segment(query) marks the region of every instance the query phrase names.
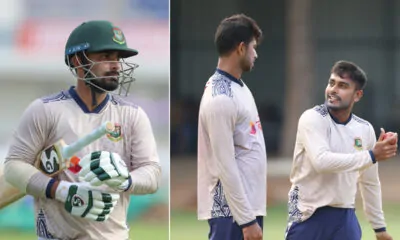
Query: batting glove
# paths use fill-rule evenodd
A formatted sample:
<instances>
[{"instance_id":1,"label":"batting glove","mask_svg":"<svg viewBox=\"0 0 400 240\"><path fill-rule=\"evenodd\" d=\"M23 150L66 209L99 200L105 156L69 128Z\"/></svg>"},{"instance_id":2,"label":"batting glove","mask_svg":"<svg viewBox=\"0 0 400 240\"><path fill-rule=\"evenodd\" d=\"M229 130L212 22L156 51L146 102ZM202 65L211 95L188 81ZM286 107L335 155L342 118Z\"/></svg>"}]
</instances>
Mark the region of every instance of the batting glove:
<instances>
[{"instance_id":1,"label":"batting glove","mask_svg":"<svg viewBox=\"0 0 400 240\"><path fill-rule=\"evenodd\" d=\"M119 192L126 191L131 185L132 181L130 177L129 171L124 160L122 160L119 154L105 151L97 151L83 157L79 164L82 168L79 173L79 178L83 181L89 182L92 186L99 186L104 183L114 190Z\"/></svg>"},{"instance_id":2,"label":"batting glove","mask_svg":"<svg viewBox=\"0 0 400 240\"><path fill-rule=\"evenodd\" d=\"M65 210L71 214L77 216L88 219L96 221L103 221L107 220L110 214L113 210L120 196L116 193L105 193L100 191L87 189L89 188L81 183L72 183L64 181L60 181L55 194L55 199L56 199L64 203Z\"/></svg>"}]
</instances>

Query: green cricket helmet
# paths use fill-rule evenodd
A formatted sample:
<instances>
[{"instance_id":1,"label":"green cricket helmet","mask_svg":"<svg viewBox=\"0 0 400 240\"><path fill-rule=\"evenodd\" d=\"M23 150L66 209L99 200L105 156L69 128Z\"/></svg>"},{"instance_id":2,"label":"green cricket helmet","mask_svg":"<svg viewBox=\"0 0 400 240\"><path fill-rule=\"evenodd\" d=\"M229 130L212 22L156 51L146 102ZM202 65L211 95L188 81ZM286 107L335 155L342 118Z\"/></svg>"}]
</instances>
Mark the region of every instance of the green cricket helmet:
<instances>
[{"instance_id":1,"label":"green cricket helmet","mask_svg":"<svg viewBox=\"0 0 400 240\"><path fill-rule=\"evenodd\" d=\"M99 92L109 92L97 85L93 80L100 79L105 76L96 76L91 70L95 65L101 63L93 61L87 57L87 53L93 53L111 51L117 51L120 59L117 64L120 64L120 70L118 74L119 94L124 90L127 96L131 83L135 80L133 76L134 70L139 66L136 64L127 62L123 59L137 55L139 51L129 48L127 45L125 37L121 29L115 26L110 21L88 21L83 23L73 30L67 41L65 49L65 62L73 74L80 80L84 81L91 86L94 91ZM71 57L77 57L80 66L74 66L71 61ZM80 68L84 70L84 77L79 77L76 70Z\"/></svg>"}]
</instances>

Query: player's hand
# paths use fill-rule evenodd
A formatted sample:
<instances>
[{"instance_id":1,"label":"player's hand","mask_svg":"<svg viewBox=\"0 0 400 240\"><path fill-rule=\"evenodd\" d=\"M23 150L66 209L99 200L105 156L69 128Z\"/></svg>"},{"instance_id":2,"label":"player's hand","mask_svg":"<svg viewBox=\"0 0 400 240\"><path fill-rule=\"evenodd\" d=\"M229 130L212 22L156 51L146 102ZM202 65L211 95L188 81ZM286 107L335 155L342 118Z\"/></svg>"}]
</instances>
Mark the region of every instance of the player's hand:
<instances>
[{"instance_id":1,"label":"player's hand","mask_svg":"<svg viewBox=\"0 0 400 240\"><path fill-rule=\"evenodd\" d=\"M393 238L386 232L379 232L377 233L376 234L376 239L379 240L393 240Z\"/></svg>"},{"instance_id":2,"label":"player's hand","mask_svg":"<svg viewBox=\"0 0 400 240\"><path fill-rule=\"evenodd\" d=\"M393 133L385 135L386 134L384 129L381 129L381 132L377 142L372 150L374 154L376 161L381 161L394 157L397 153L397 141L398 137L397 133Z\"/></svg>"},{"instance_id":3,"label":"player's hand","mask_svg":"<svg viewBox=\"0 0 400 240\"><path fill-rule=\"evenodd\" d=\"M242 229L243 232L244 240L262 240L263 236L262 230L258 223L257 222L253 224Z\"/></svg>"},{"instance_id":4,"label":"player's hand","mask_svg":"<svg viewBox=\"0 0 400 240\"><path fill-rule=\"evenodd\" d=\"M119 198L119 194L105 193L100 191L94 190L89 189L80 183L73 183L64 181L60 181L55 193L55 199L56 199L64 203L65 210L73 215L92 220L97 221L104 221L108 219L109 215L113 210Z\"/></svg>"},{"instance_id":5,"label":"player's hand","mask_svg":"<svg viewBox=\"0 0 400 240\"><path fill-rule=\"evenodd\" d=\"M98 151L87 155L81 159L79 164L82 168L79 173L79 178L83 181L89 182L92 186L99 186L104 183L113 189L117 191L124 191L130 187L131 183L130 174L125 162L121 158L117 153L113 153L105 151Z\"/></svg>"}]
</instances>

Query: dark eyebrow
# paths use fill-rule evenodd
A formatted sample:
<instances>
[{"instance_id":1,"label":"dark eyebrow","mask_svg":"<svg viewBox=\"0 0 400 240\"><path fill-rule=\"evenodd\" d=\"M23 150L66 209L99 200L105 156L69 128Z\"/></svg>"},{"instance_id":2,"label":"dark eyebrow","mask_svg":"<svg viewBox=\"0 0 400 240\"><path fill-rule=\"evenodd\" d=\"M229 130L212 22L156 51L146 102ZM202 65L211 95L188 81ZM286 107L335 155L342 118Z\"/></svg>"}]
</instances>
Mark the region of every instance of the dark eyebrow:
<instances>
[{"instance_id":1,"label":"dark eyebrow","mask_svg":"<svg viewBox=\"0 0 400 240\"><path fill-rule=\"evenodd\" d=\"M347 86L349 86L351 85L347 82L343 81L339 81L339 83L344 84ZM337 82L335 79L331 78L330 78L328 82L335 81L333 82Z\"/></svg>"},{"instance_id":2,"label":"dark eyebrow","mask_svg":"<svg viewBox=\"0 0 400 240\"><path fill-rule=\"evenodd\" d=\"M350 86L350 84L346 82L342 81L339 82L348 86Z\"/></svg>"}]
</instances>

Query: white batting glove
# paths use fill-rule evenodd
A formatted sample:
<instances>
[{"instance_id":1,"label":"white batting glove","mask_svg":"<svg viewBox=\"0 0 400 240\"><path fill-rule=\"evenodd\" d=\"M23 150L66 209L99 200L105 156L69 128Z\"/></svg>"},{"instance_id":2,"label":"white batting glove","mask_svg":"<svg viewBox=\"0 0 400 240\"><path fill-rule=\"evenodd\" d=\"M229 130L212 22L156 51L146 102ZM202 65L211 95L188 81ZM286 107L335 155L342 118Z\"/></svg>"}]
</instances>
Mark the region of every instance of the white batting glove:
<instances>
[{"instance_id":1,"label":"white batting glove","mask_svg":"<svg viewBox=\"0 0 400 240\"><path fill-rule=\"evenodd\" d=\"M129 188L131 184L131 180L129 172L125 162L121 158L119 154L105 151L97 151L83 157L79 164L82 168L79 173L79 177L81 181L89 182L93 186L99 186L105 184L111 188L119 192L125 191Z\"/></svg>"},{"instance_id":2,"label":"white batting glove","mask_svg":"<svg viewBox=\"0 0 400 240\"><path fill-rule=\"evenodd\" d=\"M64 203L65 210L74 215L91 220L98 221L103 221L107 220L110 214L113 210L120 196L119 194L105 193L100 191L88 189L87 187L80 183L73 183L65 181L60 181L55 194L55 199Z\"/></svg>"}]
</instances>

